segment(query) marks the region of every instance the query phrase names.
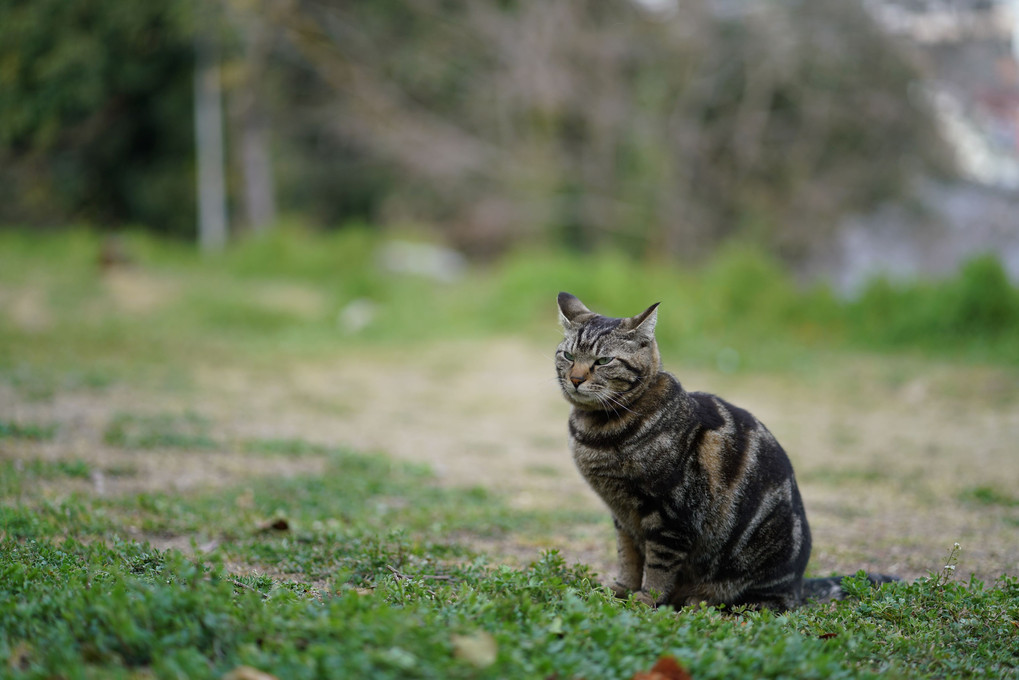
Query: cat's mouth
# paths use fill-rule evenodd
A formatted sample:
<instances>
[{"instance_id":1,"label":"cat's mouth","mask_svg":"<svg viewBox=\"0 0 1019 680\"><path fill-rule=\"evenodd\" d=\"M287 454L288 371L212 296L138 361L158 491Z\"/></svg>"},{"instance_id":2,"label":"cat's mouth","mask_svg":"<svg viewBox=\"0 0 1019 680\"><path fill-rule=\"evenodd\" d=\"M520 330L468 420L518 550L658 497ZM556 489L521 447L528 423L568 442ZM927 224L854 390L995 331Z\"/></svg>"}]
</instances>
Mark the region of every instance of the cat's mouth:
<instances>
[{"instance_id":1,"label":"cat's mouth","mask_svg":"<svg viewBox=\"0 0 1019 680\"><path fill-rule=\"evenodd\" d=\"M596 394L582 390L585 384L575 385L565 382L562 388L566 399L571 403L577 406L590 407L602 407L602 401Z\"/></svg>"}]
</instances>

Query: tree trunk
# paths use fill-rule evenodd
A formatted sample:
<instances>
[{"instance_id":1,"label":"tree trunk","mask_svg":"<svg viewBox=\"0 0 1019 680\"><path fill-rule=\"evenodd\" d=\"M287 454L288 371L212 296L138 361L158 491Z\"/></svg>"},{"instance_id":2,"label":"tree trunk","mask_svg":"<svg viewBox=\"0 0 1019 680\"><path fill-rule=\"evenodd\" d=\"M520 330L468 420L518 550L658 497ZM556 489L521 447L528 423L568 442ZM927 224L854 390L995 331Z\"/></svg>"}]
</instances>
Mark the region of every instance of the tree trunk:
<instances>
[{"instance_id":1,"label":"tree trunk","mask_svg":"<svg viewBox=\"0 0 1019 680\"><path fill-rule=\"evenodd\" d=\"M242 166L243 170L245 215L248 224L255 233L265 232L275 222L276 212L270 146L269 126L260 108L256 104L243 114L242 127Z\"/></svg>"}]
</instances>

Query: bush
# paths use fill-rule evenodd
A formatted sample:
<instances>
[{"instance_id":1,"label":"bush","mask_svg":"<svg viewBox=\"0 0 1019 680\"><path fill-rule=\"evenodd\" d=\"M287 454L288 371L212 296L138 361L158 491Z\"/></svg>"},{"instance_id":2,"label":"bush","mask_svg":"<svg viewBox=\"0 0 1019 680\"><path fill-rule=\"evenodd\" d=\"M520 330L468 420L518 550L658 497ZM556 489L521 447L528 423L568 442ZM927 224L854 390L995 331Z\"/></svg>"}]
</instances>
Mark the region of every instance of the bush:
<instances>
[{"instance_id":1,"label":"bush","mask_svg":"<svg viewBox=\"0 0 1019 680\"><path fill-rule=\"evenodd\" d=\"M955 277L939 282L920 281L898 286L885 278L873 280L858 300L848 305L846 310L853 338L873 347L898 349L913 347L944 354L962 354L984 359L1000 359L1010 362L1019 361L1019 292L1012 286L1002 265L996 257L988 255L968 261Z\"/></svg>"},{"instance_id":2,"label":"bush","mask_svg":"<svg viewBox=\"0 0 1019 680\"><path fill-rule=\"evenodd\" d=\"M917 351L949 358L1019 364L1019 296L998 260L988 255L967 263L957 275L946 280L899 283L876 278L856 300L839 299L824 285L800 285L777 260L756 248L729 246L698 268L662 259L635 260L616 251L582 254L543 249L518 251L491 265L476 265L451 282L380 268L377 252L384 242L378 234L356 227L326 234L292 227L241 242L223 254L204 258L181 245L138 234L124 234L123 243L132 260L121 278L105 276L98 264L101 238L86 231L71 231L40 238L17 232L0 235L0 283L33 303L32 313L45 322L26 326L13 317L13 308L0 308L0 319L15 320L0 327L9 347L20 346L19 363L35 354L52 364L65 350L64 338L75 336L78 355L90 346L97 358L160 356L219 348L225 355L247 349L334 349L342 343L420 341L494 333L537 335L549 343L557 332L555 295L564 290L576 295L595 311L612 316L633 316L655 302L662 302L657 333L663 349L692 363L716 364L724 351L727 366L785 367L802 363L809 353L854 347L878 351ZM356 327L341 320L352 304L366 308L365 323ZM125 307L120 298L136 286L143 304ZM15 359L0 350L0 365Z\"/></svg>"}]
</instances>

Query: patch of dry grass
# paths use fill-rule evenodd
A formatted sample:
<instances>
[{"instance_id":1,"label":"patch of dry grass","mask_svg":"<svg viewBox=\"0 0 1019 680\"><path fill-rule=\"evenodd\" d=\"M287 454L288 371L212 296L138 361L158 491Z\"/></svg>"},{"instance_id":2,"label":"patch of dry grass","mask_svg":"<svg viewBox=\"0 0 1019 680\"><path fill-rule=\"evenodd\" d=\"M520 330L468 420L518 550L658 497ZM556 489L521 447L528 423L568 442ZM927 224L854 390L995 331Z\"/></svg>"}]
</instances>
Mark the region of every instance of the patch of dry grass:
<instances>
[{"instance_id":1,"label":"patch of dry grass","mask_svg":"<svg viewBox=\"0 0 1019 680\"><path fill-rule=\"evenodd\" d=\"M432 344L425 347L346 350L309 360L283 359L275 365L195 361L191 388L167 392L151 385L122 383L101 390L61 389L49 399L25 399L13 385L0 386L3 411L12 422L56 424L56 435L47 441L0 440L2 458L87 461L99 473L89 478L48 481L47 493L129 493L154 490L179 491L228 485L249 477L310 474L322 469L320 457L269 455L244 450L235 443L249 439L288 439L385 453L431 467L446 485L483 487L506 497L510 507L598 517L601 505L575 471L566 446L565 423L568 411L553 382L547 352L529 341L506 339ZM1003 573L1019 574L1019 548L1014 539L1019 520L1016 486L1019 466L1013 443L1019 440L1019 380L1002 370L878 358L842 357L815 374L729 374L675 370L688 389L711 390L756 413L776 434L794 460L814 534L814 573L851 573L863 567L913 578L939 569L946 550L957 540L963 548L957 573L991 582ZM581 520L544 535L484 538L483 549L512 562L530 560L540 549L554 547L607 575L612 563L612 538L607 519L601 524ZM103 440L111 423L127 414L177 414L200 413L221 445L200 452L173 446L142 451L121 449Z\"/></svg>"}]
</instances>

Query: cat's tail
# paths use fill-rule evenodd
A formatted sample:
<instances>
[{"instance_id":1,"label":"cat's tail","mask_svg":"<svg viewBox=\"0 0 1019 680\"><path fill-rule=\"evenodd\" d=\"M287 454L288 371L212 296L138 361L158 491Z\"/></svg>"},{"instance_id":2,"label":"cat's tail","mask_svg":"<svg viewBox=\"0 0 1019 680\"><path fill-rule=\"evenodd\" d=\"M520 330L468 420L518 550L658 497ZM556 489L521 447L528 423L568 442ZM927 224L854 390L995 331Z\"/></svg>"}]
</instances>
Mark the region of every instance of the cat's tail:
<instances>
[{"instance_id":1,"label":"cat's tail","mask_svg":"<svg viewBox=\"0 0 1019 680\"><path fill-rule=\"evenodd\" d=\"M846 576L832 576L834 577L814 578L804 579L802 589L802 597L805 602L826 602L843 599L848 595L841 585ZM898 577L891 575L866 573L867 579L876 587L884 583L896 582L902 580Z\"/></svg>"}]
</instances>

